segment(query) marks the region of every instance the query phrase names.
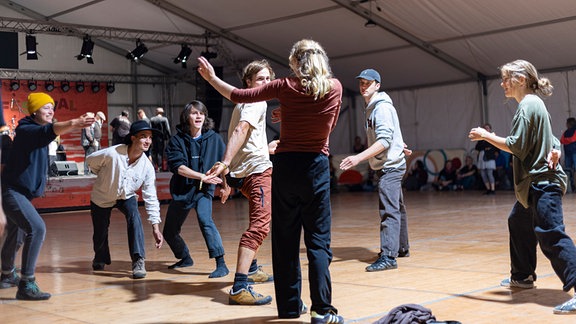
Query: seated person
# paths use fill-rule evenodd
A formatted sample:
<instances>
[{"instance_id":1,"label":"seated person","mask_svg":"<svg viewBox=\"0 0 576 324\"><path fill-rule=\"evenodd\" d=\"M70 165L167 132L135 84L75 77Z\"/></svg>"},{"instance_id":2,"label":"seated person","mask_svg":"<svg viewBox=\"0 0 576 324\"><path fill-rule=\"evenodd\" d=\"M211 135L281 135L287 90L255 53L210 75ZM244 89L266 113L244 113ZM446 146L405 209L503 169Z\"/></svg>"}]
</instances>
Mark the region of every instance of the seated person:
<instances>
[{"instance_id":1,"label":"seated person","mask_svg":"<svg viewBox=\"0 0 576 324\"><path fill-rule=\"evenodd\" d=\"M436 178L432 185L436 190L441 191L447 191L451 189L455 185L456 177L456 170L453 169L451 160L447 160L444 167Z\"/></svg>"},{"instance_id":2,"label":"seated person","mask_svg":"<svg viewBox=\"0 0 576 324\"><path fill-rule=\"evenodd\" d=\"M478 170L471 156L466 156L465 161L465 165L460 168L456 174L456 182L455 182L457 190L471 189L475 187Z\"/></svg>"},{"instance_id":3,"label":"seated person","mask_svg":"<svg viewBox=\"0 0 576 324\"><path fill-rule=\"evenodd\" d=\"M422 160L417 160L412 167L412 169L408 171L405 179L403 185L406 190L411 191L418 191L421 187L427 183L428 179L428 174L425 168L425 166Z\"/></svg>"}]
</instances>

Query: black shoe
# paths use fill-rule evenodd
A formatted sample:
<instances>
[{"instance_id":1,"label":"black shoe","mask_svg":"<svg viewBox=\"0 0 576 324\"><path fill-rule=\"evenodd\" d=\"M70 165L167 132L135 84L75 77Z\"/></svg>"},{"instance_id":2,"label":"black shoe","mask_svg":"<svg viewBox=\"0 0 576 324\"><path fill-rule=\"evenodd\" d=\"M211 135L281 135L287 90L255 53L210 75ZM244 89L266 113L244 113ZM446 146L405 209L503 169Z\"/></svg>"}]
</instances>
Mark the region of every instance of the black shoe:
<instances>
[{"instance_id":1,"label":"black shoe","mask_svg":"<svg viewBox=\"0 0 576 324\"><path fill-rule=\"evenodd\" d=\"M397 263L395 259L391 257L385 256L380 256L375 262L370 265L366 267L366 271L369 272L382 271L386 270L397 269Z\"/></svg>"},{"instance_id":2,"label":"black shoe","mask_svg":"<svg viewBox=\"0 0 576 324\"><path fill-rule=\"evenodd\" d=\"M16 299L21 300L28 300L32 301L39 300L47 300L52 296L48 293L42 292L36 283L34 278L29 279L21 279L18 286L18 290L16 295Z\"/></svg>"},{"instance_id":3,"label":"black shoe","mask_svg":"<svg viewBox=\"0 0 576 324\"><path fill-rule=\"evenodd\" d=\"M103 262L93 262L92 265L92 269L95 271L100 271L104 270L105 266L105 263Z\"/></svg>"}]
</instances>

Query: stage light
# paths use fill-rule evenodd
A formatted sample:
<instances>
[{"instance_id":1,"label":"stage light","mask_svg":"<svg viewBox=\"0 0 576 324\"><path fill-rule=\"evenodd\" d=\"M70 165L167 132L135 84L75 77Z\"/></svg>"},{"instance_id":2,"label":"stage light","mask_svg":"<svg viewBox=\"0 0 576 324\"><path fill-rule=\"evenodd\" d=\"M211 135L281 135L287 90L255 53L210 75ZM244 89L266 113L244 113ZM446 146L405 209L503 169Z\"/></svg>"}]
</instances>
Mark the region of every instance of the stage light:
<instances>
[{"instance_id":1,"label":"stage light","mask_svg":"<svg viewBox=\"0 0 576 324\"><path fill-rule=\"evenodd\" d=\"M10 89L13 91L15 91L19 89L20 88L20 84L18 80L15 80L11 81L10 85Z\"/></svg>"},{"instance_id":2,"label":"stage light","mask_svg":"<svg viewBox=\"0 0 576 324\"><path fill-rule=\"evenodd\" d=\"M26 48L27 60L36 60L38 59L38 55L36 45L37 47L36 37L32 35L28 34L27 36L26 34Z\"/></svg>"},{"instance_id":3,"label":"stage light","mask_svg":"<svg viewBox=\"0 0 576 324\"><path fill-rule=\"evenodd\" d=\"M80 81L77 81L75 87L77 92L81 93L83 92L85 88L84 87L84 83Z\"/></svg>"},{"instance_id":4,"label":"stage light","mask_svg":"<svg viewBox=\"0 0 576 324\"><path fill-rule=\"evenodd\" d=\"M53 91L55 87L54 86L54 82L50 80L46 81L44 86L46 91L49 92Z\"/></svg>"},{"instance_id":5,"label":"stage light","mask_svg":"<svg viewBox=\"0 0 576 324\"><path fill-rule=\"evenodd\" d=\"M109 93L113 93L115 90L115 84L111 82L108 82L106 88L107 92Z\"/></svg>"},{"instance_id":6,"label":"stage light","mask_svg":"<svg viewBox=\"0 0 576 324\"><path fill-rule=\"evenodd\" d=\"M90 36L86 35L83 40L82 49L81 47L81 52L77 57L78 60L81 60L86 57L87 63L91 64L95 64L94 63L92 56L94 46L94 42L91 40Z\"/></svg>"},{"instance_id":7,"label":"stage light","mask_svg":"<svg viewBox=\"0 0 576 324\"><path fill-rule=\"evenodd\" d=\"M126 55L126 58L136 62L144 56L144 54L148 52L148 50L146 46L138 39L136 43L137 47Z\"/></svg>"},{"instance_id":8,"label":"stage light","mask_svg":"<svg viewBox=\"0 0 576 324\"><path fill-rule=\"evenodd\" d=\"M100 83L95 81L91 83L91 89L93 93L96 93L100 91Z\"/></svg>"},{"instance_id":9,"label":"stage light","mask_svg":"<svg viewBox=\"0 0 576 324\"><path fill-rule=\"evenodd\" d=\"M70 89L70 85L68 81L62 81L60 85L62 91L64 92L68 92Z\"/></svg>"},{"instance_id":10,"label":"stage light","mask_svg":"<svg viewBox=\"0 0 576 324\"><path fill-rule=\"evenodd\" d=\"M180 63L182 64L182 68L187 68L187 67L186 63L192 52L192 49L185 44L182 44L181 50L177 57L174 59L174 63L176 64Z\"/></svg>"},{"instance_id":11,"label":"stage light","mask_svg":"<svg viewBox=\"0 0 576 324\"><path fill-rule=\"evenodd\" d=\"M377 26L377 25L372 19L368 19L364 26L368 28L372 28Z\"/></svg>"},{"instance_id":12,"label":"stage light","mask_svg":"<svg viewBox=\"0 0 576 324\"><path fill-rule=\"evenodd\" d=\"M37 89L37 85L35 81L31 80L29 80L27 84L29 90L31 91L35 91Z\"/></svg>"}]
</instances>

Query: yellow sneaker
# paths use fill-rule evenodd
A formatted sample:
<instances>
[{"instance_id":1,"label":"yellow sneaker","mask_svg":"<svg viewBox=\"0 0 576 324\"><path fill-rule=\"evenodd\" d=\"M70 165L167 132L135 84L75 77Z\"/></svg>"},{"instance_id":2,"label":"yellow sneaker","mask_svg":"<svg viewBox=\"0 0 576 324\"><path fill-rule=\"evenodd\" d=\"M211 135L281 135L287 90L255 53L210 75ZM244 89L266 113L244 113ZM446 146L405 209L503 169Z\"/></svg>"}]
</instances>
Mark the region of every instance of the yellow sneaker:
<instances>
[{"instance_id":1,"label":"yellow sneaker","mask_svg":"<svg viewBox=\"0 0 576 324\"><path fill-rule=\"evenodd\" d=\"M248 283L261 283L273 281L273 275L271 275L263 271L261 265L260 267L259 265L257 270L251 273L248 273Z\"/></svg>"},{"instance_id":2,"label":"yellow sneaker","mask_svg":"<svg viewBox=\"0 0 576 324\"><path fill-rule=\"evenodd\" d=\"M254 291L251 285L246 287L248 288L243 288L236 292L231 289L229 295L229 305L263 305L270 304L272 300L272 296L265 296Z\"/></svg>"}]
</instances>

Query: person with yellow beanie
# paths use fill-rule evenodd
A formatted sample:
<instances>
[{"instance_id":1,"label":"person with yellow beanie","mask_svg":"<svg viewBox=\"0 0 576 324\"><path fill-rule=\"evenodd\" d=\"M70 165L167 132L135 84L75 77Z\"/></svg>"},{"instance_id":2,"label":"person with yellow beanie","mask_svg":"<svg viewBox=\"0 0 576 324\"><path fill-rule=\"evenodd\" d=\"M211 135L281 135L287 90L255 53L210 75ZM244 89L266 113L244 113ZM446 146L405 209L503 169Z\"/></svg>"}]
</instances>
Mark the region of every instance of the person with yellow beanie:
<instances>
[{"instance_id":1,"label":"person with yellow beanie","mask_svg":"<svg viewBox=\"0 0 576 324\"><path fill-rule=\"evenodd\" d=\"M54 107L55 103L52 97L46 93L42 93L38 92L40 93L31 93L28 97L28 111L31 116L33 114L45 105L49 103Z\"/></svg>"},{"instance_id":2,"label":"person with yellow beanie","mask_svg":"<svg viewBox=\"0 0 576 324\"><path fill-rule=\"evenodd\" d=\"M77 118L66 121L53 122L55 101L47 93L35 92L29 95L27 104L29 115L19 120L16 130L13 145L16 149L12 150L4 170L3 177L2 204L7 219L5 243L2 248L0 281L3 287L18 286L16 299L25 300L43 300L50 299L51 295L40 290L35 280L35 273L36 263L45 237L46 227L44 222L32 203L31 200L44 194L48 171L48 145L59 135L90 126L94 121L94 115L87 113ZM22 254L21 276L15 273L15 257L18 249L17 238L18 231L24 231L25 237Z\"/></svg>"}]
</instances>

